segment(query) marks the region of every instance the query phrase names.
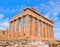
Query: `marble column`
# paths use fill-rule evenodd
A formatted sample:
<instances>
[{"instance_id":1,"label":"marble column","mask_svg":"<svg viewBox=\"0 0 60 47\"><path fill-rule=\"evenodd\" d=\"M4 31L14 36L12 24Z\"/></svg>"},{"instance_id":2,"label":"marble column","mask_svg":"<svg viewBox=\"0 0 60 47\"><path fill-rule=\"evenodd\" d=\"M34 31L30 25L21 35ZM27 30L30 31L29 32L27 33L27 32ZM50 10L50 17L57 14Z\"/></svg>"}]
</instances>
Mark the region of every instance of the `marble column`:
<instances>
[{"instance_id":1,"label":"marble column","mask_svg":"<svg viewBox=\"0 0 60 47\"><path fill-rule=\"evenodd\" d=\"M51 24L50 26L50 41L51 39Z\"/></svg>"},{"instance_id":2,"label":"marble column","mask_svg":"<svg viewBox=\"0 0 60 47\"><path fill-rule=\"evenodd\" d=\"M31 16L31 20L30 23L31 21L30 26L30 36L32 36L32 25L33 21L32 23L32 18Z\"/></svg>"},{"instance_id":3,"label":"marble column","mask_svg":"<svg viewBox=\"0 0 60 47\"><path fill-rule=\"evenodd\" d=\"M46 22L45 33L46 31L46 36L45 36L47 40L48 36L48 24Z\"/></svg>"},{"instance_id":4,"label":"marble column","mask_svg":"<svg viewBox=\"0 0 60 47\"><path fill-rule=\"evenodd\" d=\"M35 25L36 27L35 22L35 18L33 18L32 21L33 22L32 25L33 25L32 28L33 34L32 34L35 38Z\"/></svg>"},{"instance_id":5,"label":"marble column","mask_svg":"<svg viewBox=\"0 0 60 47\"><path fill-rule=\"evenodd\" d=\"M33 41L35 38L34 39L35 35L35 19L36 18L32 17L31 22L31 40Z\"/></svg>"},{"instance_id":6,"label":"marble column","mask_svg":"<svg viewBox=\"0 0 60 47\"><path fill-rule=\"evenodd\" d=\"M51 27L52 29L52 43L54 43L54 37L53 26Z\"/></svg>"},{"instance_id":7,"label":"marble column","mask_svg":"<svg viewBox=\"0 0 60 47\"><path fill-rule=\"evenodd\" d=\"M20 38L22 38L23 40L24 34L24 17L20 18L22 19L22 22L20 32Z\"/></svg>"},{"instance_id":8,"label":"marble column","mask_svg":"<svg viewBox=\"0 0 60 47\"><path fill-rule=\"evenodd\" d=\"M16 29L15 36L17 40L19 36L19 20L18 19L15 21L16 25L15 24Z\"/></svg>"},{"instance_id":9,"label":"marble column","mask_svg":"<svg viewBox=\"0 0 60 47\"><path fill-rule=\"evenodd\" d=\"M51 38L54 39L54 37L53 26L51 26L51 36L52 34Z\"/></svg>"},{"instance_id":10,"label":"marble column","mask_svg":"<svg viewBox=\"0 0 60 47\"><path fill-rule=\"evenodd\" d=\"M11 39L14 39L14 20L11 24Z\"/></svg>"},{"instance_id":11,"label":"marble column","mask_svg":"<svg viewBox=\"0 0 60 47\"><path fill-rule=\"evenodd\" d=\"M46 23L44 23L44 31L45 29L44 34L44 36L45 40L48 35L46 34L48 34L47 27L48 29L48 24Z\"/></svg>"},{"instance_id":12,"label":"marble column","mask_svg":"<svg viewBox=\"0 0 60 47\"><path fill-rule=\"evenodd\" d=\"M30 20L28 14L26 17L26 28L25 37L30 37Z\"/></svg>"},{"instance_id":13,"label":"marble column","mask_svg":"<svg viewBox=\"0 0 60 47\"><path fill-rule=\"evenodd\" d=\"M38 20L39 19L35 18L35 40L41 40L37 38L40 36L39 35L39 31Z\"/></svg>"},{"instance_id":14,"label":"marble column","mask_svg":"<svg viewBox=\"0 0 60 47\"><path fill-rule=\"evenodd\" d=\"M51 28L50 30L50 25L48 23L48 40L50 40L50 34Z\"/></svg>"},{"instance_id":15,"label":"marble column","mask_svg":"<svg viewBox=\"0 0 60 47\"><path fill-rule=\"evenodd\" d=\"M43 37L43 33L42 29L43 31L42 25L42 21L40 19L40 29L41 35L40 33L41 37L42 40Z\"/></svg>"},{"instance_id":16,"label":"marble column","mask_svg":"<svg viewBox=\"0 0 60 47\"><path fill-rule=\"evenodd\" d=\"M50 24L50 42L53 43L54 43L54 37L53 34L54 36L53 32L53 28Z\"/></svg>"},{"instance_id":17,"label":"marble column","mask_svg":"<svg viewBox=\"0 0 60 47\"><path fill-rule=\"evenodd\" d=\"M49 24L47 24L48 31L47 32L47 39L49 39L50 35L50 31Z\"/></svg>"},{"instance_id":18,"label":"marble column","mask_svg":"<svg viewBox=\"0 0 60 47\"><path fill-rule=\"evenodd\" d=\"M44 40L45 36L45 22L43 22L42 24L43 28L42 26L43 30L42 28L42 35L43 33L42 37Z\"/></svg>"},{"instance_id":19,"label":"marble column","mask_svg":"<svg viewBox=\"0 0 60 47\"><path fill-rule=\"evenodd\" d=\"M38 37L38 19L35 18L35 37Z\"/></svg>"},{"instance_id":20,"label":"marble column","mask_svg":"<svg viewBox=\"0 0 60 47\"><path fill-rule=\"evenodd\" d=\"M53 38L54 40L54 31L52 26L52 30Z\"/></svg>"},{"instance_id":21,"label":"marble column","mask_svg":"<svg viewBox=\"0 0 60 47\"><path fill-rule=\"evenodd\" d=\"M50 33L51 36L50 36L52 40L52 29L50 25L51 32Z\"/></svg>"},{"instance_id":22,"label":"marble column","mask_svg":"<svg viewBox=\"0 0 60 47\"><path fill-rule=\"evenodd\" d=\"M40 41L41 39L41 22L40 24L41 21L39 19L39 25L40 23L38 31L38 37Z\"/></svg>"}]
</instances>

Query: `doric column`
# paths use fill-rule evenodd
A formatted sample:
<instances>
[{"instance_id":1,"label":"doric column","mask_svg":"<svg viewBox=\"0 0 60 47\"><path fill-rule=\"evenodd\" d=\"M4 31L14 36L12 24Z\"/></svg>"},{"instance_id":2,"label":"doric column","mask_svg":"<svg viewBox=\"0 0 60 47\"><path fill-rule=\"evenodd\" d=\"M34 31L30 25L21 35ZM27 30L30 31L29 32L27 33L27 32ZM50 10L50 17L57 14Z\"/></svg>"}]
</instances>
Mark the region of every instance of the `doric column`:
<instances>
[{"instance_id":1,"label":"doric column","mask_svg":"<svg viewBox=\"0 0 60 47\"><path fill-rule=\"evenodd\" d=\"M50 30L50 25L48 23L48 35L47 33L48 37L49 41L50 39L50 34L51 28Z\"/></svg>"},{"instance_id":2,"label":"doric column","mask_svg":"<svg viewBox=\"0 0 60 47\"><path fill-rule=\"evenodd\" d=\"M44 40L45 36L45 22L43 22L42 25L43 29L42 30L42 35L43 33L42 37Z\"/></svg>"},{"instance_id":3,"label":"doric column","mask_svg":"<svg viewBox=\"0 0 60 47\"><path fill-rule=\"evenodd\" d=\"M34 40L35 34L35 21L34 17L30 17L32 18L31 21L31 39Z\"/></svg>"},{"instance_id":4,"label":"doric column","mask_svg":"<svg viewBox=\"0 0 60 47\"><path fill-rule=\"evenodd\" d=\"M51 26L51 38L54 39L54 37L53 26Z\"/></svg>"},{"instance_id":5,"label":"doric column","mask_svg":"<svg viewBox=\"0 0 60 47\"><path fill-rule=\"evenodd\" d=\"M35 18L32 18L32 36L35 36Z\"/></svg>"},{"instance_id":6,"label":"doric column","mask_svg":"<svg viewBox=\"0 0 60 47\"><path fill-rule=\"evenodd\" d=\"M53 43L54 43L54 37L53 30L53 26L50 25L50 42Z\"/></svg>"},{"instance_id":7,"label":"doric column","mask_svg":"<svg viewBox=\"0 0 60 47\"><path fill-rule=\"evenodd\" d=\"M41 27L41 21L39 19L38 25L39 23L38 28L38 37L40 41L41 39L41 34L42 28L41 30L42 25Z\"/></svg>"},{"instance_id":8,"label":"doric column","mask_svg":"<svg viewBox=\"0 0 60 47\"><path fill-rule=\"evenodd\" d=\"M19 35L19 21L18 18L15 22L16 25L14 26L16 27L15 38L18 39Z\"/></svg>"},{"instance_id":9,"label":"doric column","mask_svg":"<svg viewBox=\"0 0 60 47\"><path fill-rule=\"evenodd\" d=\"M51 33L50 31L51 38L52 40L52 25L51 27Z\"/></svg>"},{"instance_id":10,"label":"doric column","mask_svg":"<svg viewBox=\"0 0 60 47\"><path fill-rule=\"evenodd\" d=\"M46 30L45 29L46 35L46 40L48 37L48 24L46 22L46 26L45 28Z\"/></svg>"},{"instance_id":11,"label":"doric column","mask_svg":"<svg viewBox=\"0 0 60 47\"><path fill-rule=\"evenodd\" d=\"M14 22L15 21L11 22L11 39L14 39Z\"/></svg>"},{"instance_id":12,"label":"doric column","mask_svg":"<svg viewBox=\"0 0 60 47\"><path fill-rule=\"evenodd\" d=\"M32 22L32 18L31 16L31 20L30 23L31 21L30 26L30 36L32 36L32 26L33 20Z\"/></svg>"},{"instance_id":13,"label":"doric column","mask_svg":"<svg viewBox=\"0 0 60 47\"><path fill-rule=\"evenodd\" d=\"M43 37L43 27L41 19L40 22L40 28L41 36L41 40Z\"/></svg>"},{"instance_id":14,"label":"doric column","mask_svg":"<svg viewBox=\"0 0 60 47\"><path fill-rule=\"evenodd\" d=\"M52 27L51 29L51 33L50 31L51 38L52 40Z\"/></svg>"},{"instance_id":15,"label":"doric column","mask_svg":"<svg viewBox=\"0 0 60 47\"><path fill-rule=\"evenodd\" d=\"M20 38L23 38L24 36L24 17L20 18L22 19L22 22L20 32Z\"/></svg>"},{"instance_id":16,"label":"doric column","mask_svg":"<svg viewBox=\"0 0 60 47\"><path fill-rule=\"evenodd\" d=\"M35 37L38 37L38 19L35 18Z\"/></svg>"},{"instance_id":17,"label":"doric column","mask_svg":"<svg viewBox=\"0 0 60 47\"><path fill-rule=\"evenodd\" d=\"M54 35L53 26L51 27L52 29L52 34L51 32L52 38L52 43L54 43Z\"/></svg>"},{"instance_id":18,"label":"doric column","mask_svg":"<svg viewBox=\"0 0 60 47\"><path fill-rule=\"evenodd\" d=\"M44 31L45 29L44 33L44 37L46 40L46 36L47 34L45 33L48 33L47 29L47 25L49 24L45 23L44 24Z\"/></svg>"},{"instance_id":19,"label":"doric column","mask_svg":"<svg viewBox=\"0 0 60 47\"><path fill-rule=\"evenodd\" d=\"M30 37L30 20L28 14L26 17L26 28L25 37Z\"/></svg>"},{"instance_id":20,"label":"doric column","mask_svg":"<svg viewBox=\"0 0 60 47\"><path fill-rule=\"evenodd\" d=\"M53 38L54 40L54 31L52 26L52 30Z\"/></svg>"},{"instance_id":21,"label":"doric column","mask_svg":"<svg viewBox=\"0 0 60 47\"><path fill-rule=\"evenodd\" d=\"M50 26L50 41L51 39L51 24Z\"/></svg>"}]
</instances>

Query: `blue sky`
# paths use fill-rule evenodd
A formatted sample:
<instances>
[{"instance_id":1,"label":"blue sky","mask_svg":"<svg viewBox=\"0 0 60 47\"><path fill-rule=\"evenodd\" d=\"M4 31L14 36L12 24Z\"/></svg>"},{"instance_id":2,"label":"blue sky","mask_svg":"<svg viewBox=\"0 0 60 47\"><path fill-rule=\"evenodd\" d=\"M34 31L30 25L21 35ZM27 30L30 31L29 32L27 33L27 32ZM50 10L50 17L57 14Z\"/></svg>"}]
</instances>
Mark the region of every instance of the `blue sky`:
<instances>
[{"instance_id":1,"label":"blue sky","mask_svg":"<svg viewBox=\"0 0 60 47\"><path fill-rule=\"evenodd\" d=\"M11 18L12 17L21 12L22 12L25 7L29 7L36 8L37 12L49 19L54 21L54 33L55 39L56 39L60 40L60 0L0 0L0 29L1 29L5 30L8 26L9 25L9 21Z\"/></svg>"}]
</instances>

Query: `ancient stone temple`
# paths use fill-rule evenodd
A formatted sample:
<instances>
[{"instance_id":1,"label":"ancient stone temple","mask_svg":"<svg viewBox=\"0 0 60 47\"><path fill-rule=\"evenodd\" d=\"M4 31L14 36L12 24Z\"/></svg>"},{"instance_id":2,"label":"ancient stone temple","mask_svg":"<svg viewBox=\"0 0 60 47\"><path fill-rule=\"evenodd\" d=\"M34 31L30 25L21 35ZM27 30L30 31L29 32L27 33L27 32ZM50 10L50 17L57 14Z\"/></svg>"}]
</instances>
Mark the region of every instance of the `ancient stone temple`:
<instances>
[{"instance_id":1,"label":"ancient stone temple","mask_svg":"<svg viewBox=\"0 0 60 47\"><path fill-rule=\"evenodd\" d=\"M54 43L54 37L53 24L54 24L53 21L50 20L44 17L38 13L37 13L36 9L32 8L25 8L23 12L19 14L15 15L17 16L12 17L10 21L9 26L6 30L6 31L1 30L0 33L0 46L2 47L2 46L6 47L4 46L9 47L40 47L44 46L49 47L49 43L50 44ZM2 43L3 42L5 43Z\"/></svg>"}]
</instances>

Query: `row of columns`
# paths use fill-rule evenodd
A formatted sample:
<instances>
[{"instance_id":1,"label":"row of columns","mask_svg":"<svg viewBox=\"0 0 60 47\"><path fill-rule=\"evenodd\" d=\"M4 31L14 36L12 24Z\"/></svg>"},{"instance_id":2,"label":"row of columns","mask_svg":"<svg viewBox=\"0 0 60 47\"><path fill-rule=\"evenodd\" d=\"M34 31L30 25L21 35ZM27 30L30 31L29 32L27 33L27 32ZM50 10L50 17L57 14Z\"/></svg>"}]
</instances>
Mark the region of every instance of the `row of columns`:
<instances>
[{"instance_id":1,"label":"row of columns","mask_svg":"<svg viewBox=\"0 0 60 47\"><path fill-rule=\"evenodd\" d=\"M24 17L21 18L22 19L21 29L19 33L19 19L18 19L10 23L10 28L8 32L8 39L13 39L16 38L17 40L18 38L23 38L23 37L32 37L33 38L33 37L38 37L39 33L38 33L38 19L35 18L33 17L31 17L31 20L30 20L28 15L26 16L26 30L24 31ZM53 26L50 25L40 20L39 20L40 21L40 36L39 37L41 39L42 38L42 39L54 39L54 34L53 34ZM16 32L14 32L14 22L16 22ZM30 23L30 26L29 26L29 23ZM48 30L48 31L47 30ZM25 32L25 33L24 33Z\"/></svg>"},{"instance_id":2,"label":"row of columns","mask_svg":"<svg viewBox=\"0 0 60 47\"><path fill-rule=\"evenodd\" d=\"M54 39L53 28L54 27L44 22L42 23L44 23L44 27L41 26L42 32L41 30L42 34L42 37L45 38L50 39ZM41 20L41 22L42 22L42 21ZM42 24L41 23L41 25L42 25Z\"/></svg>"}]
</instances>

